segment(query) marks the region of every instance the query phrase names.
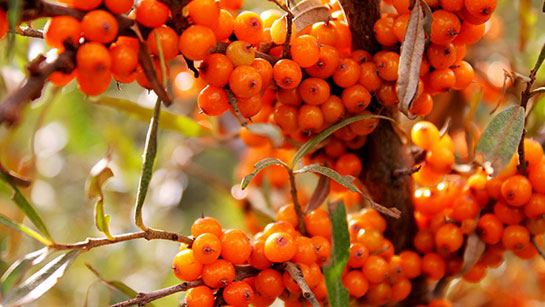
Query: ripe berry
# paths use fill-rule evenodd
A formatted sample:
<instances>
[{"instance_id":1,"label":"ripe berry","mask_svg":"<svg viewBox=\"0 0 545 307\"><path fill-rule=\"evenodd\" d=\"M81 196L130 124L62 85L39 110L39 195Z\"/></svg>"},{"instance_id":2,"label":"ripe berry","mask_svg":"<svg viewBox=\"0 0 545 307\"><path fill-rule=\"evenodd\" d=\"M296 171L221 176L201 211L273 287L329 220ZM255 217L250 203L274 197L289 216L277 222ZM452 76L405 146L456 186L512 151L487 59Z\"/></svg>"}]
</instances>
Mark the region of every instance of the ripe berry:
<instances>
[{"instance_id":1,"label":"ripe berry","mask_svg":"<svg viewBox=\"0 0 545 307\"><path fill-rule=\"evenodd\" d=\"M421 259L419 255L415 252L407 250L399 254L403 275L407 278L412 279L418 277L421 273Z\"/></svg>"},{"instance_id":2,"label":"ripe berry","mask_svg":"<svg viewBox=\"0 0 545 307\"><path fill-rule=\"evenodd\" d=\"M222 41L226 40L233 32L234 26L234 18L231 13L221 8L219 17L216 23L211 28L213 31L217 40Z\"/></svg>"},{"instance_id":3,"label":"ripe berry","mask_svg":"<svg viewBox=\"0 0 545 307\"><path fill-rule=\"evenodd\" d=\"M331 234L331 222L328 214L326 210L322 209L317 209L310 212L304 216L304 220L307 232L313 236L322 236L326 238L329 238Z\"/></svg>"},{"instance_id":4,"label":"ripe berry","mask_svg":"<svg viewBox=\"0 0 545 307\"><path fill-rule=\"evenodd\" d=\"M177 45L178 40L178 36L175 31L171 28L166 26L162 26L156 28L152 30L148 36L147 41L151 53L158 57L159 55L159 49L157 43L157 38L160 43L163 56L165 61L169 61L175 58L179 53L179 49Z\"/></svg>"},{"instance_id":5,"label":"ripe berry","mask_svg":"<svg viewBox=\"0 0 545 307\"><path fill-rule=\"evenodd\" d=\"M394 23L395 21L393 16L386 15L376 21L373 28L375 35L375 37L380 44L384 46L392 46L398 43L398 40L395 34L394 29Z\"/></svg>"},{"instance_id":6,"label":"ripe berry","mask_svg":"<svg viewBox=\"0 0 545 307\"><path fill-rule=\"evenodd\" d=\"M233 42L229 44L226 50L226 55L230 60L234 66L249 65L254 61L255 55L255 50L250 43L243 41L239 40Z\"/></svg>"},{"instance_id":7,"label":"ripe berry","mask_svg":"<svg viewBox=\"0 0 545 307\"><path fill-rule=\"evenodd\" d=\"M367 108L371 101L371 96L368 90L363 86L359 84L354 85L349 87L343 90L342 95L342 101L344 106L349 112L356 113L361 113Z\"/></svg>"},{"instance_id":8,"label":"ripe berry","mask_svg":"<svg viewBox=\"0 0 545 307\"><path fill-rule=\"evenodd\" d=\"M433 17L431 34L431 42L438 44L446 44L452 41L460 31L461 25L459 18L453 13L443 10L438 10L432 13Z\"/></svg>"},{"instance_id":9,"label":"ripe berry","mask_svg":"<svg viewBox=\"0 0 545 307\"><path fill-rule=\"evenodd\" d=\"M320 47L320 52L319 57L316 63L311 66L306 68L306 72L313 77L325 79L333 75L338 66L340 57L337 49L331 46L326 45Z\"/></svg>"},{"instance_id":10,"label":"ripe berry","mask_svg":"<svg viewBox=\"0 0 545 307\"><path fill-rule=\"evenodd\" d=\"M195 24L207 26L213 26L217 22L220 15L220 8L219 4L214 0L191 0L187 6L189 16Z\"/></svg>"},{"instance_id":11,"label":"ripe berry","mask_svg":"<svg viewBox=\"0 0 545 307\"><path fill-rule=\"evenodd\" d=\"M222 236L222 228L219 222L215 218L209 217L201 217L194 221L191 228L191 236L196 237L204 233L210 233L214 235L218 238Z\"/></svg>"},{"instance_id":12,"label":"ripe berry","mask_svg":"<svg viewBox=\"0 0 545 307\"><path fill-rule=\"evenodd\" d=\"M320 105L320 107L324 115L325 122L330 124L335 123L341 119L345 113L345 109L341 99L337 96L331 95L324 103Z\"/></svg>"},{"instance_id":13,"label":"ripe berry","mask_svg":"<svg viewBox=\"0 0 545 307\"><path fill-rule=\"evenodd\" d=\"M324 116L321 110L318 106L306 104L302 106L299 110L298 115L298 126L300 130L307 131L317 131L323 126L324 120Z\"/></svg>"},{"instance_id":14,"label":"ripe berry","mask_svg":"<svg viewBox=\"0 0 545 307\"><path fill-rule=\"evenodd\" d=\"M260 17L256 13L250 12L242 12L235 18L234 25L234 32L238 39L241 40L246 41L252 44L258 44L261 40L263 29L263 23Z\"/></svg>"},{"instance_id":15,"label":"ripe berry","mask_svg":"<svg viewBox=\"0 0 545 307\"><path fill-rule=\"evenodd\" d=\"M411 139L415 145L425 150L431 150L435 144L439 143L440 137L439 131L433 123L425 121L420 121L414 125L411 131Z\"/></svg>"},{"instance_id":16,"label":"ripe berry","mask_svg":"<svg viewBox=\"0 0 545 307\"><path fill-rule=\"evenodd\" d=\"M223 259L219 259L211 264L204 265L202 272L202 279L204 283L208 286L212 288L219 288L224 287L231 283L234 279L235 275L235 270L233 264Z\"/></svg>"},{"instance_id":17,"label":"ripe berry","mask_svg":"<svg viewBox=\"0 0 545 307\"><path fill-rule=\"evenodd\" d=\"M257 95L261 91L262 87L262 80L261 76L256 69L250 66L243 65L235 68L231 74L229 81L229 86L232 91L237 97L248 98Z\"/></svg>"},{"instance_id":18,"label":"ripe berry","mask_svg":"<svg viewBox=\"0 0 545 307\"><path fill-rule=\"evenodd\" d=\"M302 100L308 104L315 105L319 105L325 102L329 98L330 94L330 87L328 83L324 80L319 78L308 78L302 81L298 89L299 93Z\"/></svg>"},{"instance_id":19,"label":"ripe berry","mask_svg":"<svg viewBox=\"0 0 545 307\"><path fill-rule=\"evenodd\" d=\"M545 216L545 195L543 194L538 193L534 193L524 207L524 212L527 218L532 219L536 219L541 218Z\"/></svg>"},{"instance_id":20,"label":"ripe berry","mask_svg":"<svg viewBox=\"0 0 545 307\"><path fill-rule=\"evenodd\" d=\"M106 91L110 85L111 77L111 72L103 70L94 72L93 74L83 72L82 70L76 69L76 78L80 91L85 94L91 96L98 95Z\"/></svg>"},{"instance_id":21,"label":"ripe berry","mask_svg":"<svg viewBox=\"0 0 545 307\"><path fill-rule=\"evenodd\" d=\"M288 133L295 132L298 128L298 111L296 107L285 105L276 105L274 112L274 120L277 125L281 128L284 133Z\"/></svg>"},{"instance_id":22,"label":"ripe berry","mask_svg":"<svg viewBox=\"0 0 545 307\"><path fill-rule=\"evenodd\" d=\"M117 36L118 32L118 25L116 19L109 12L102 10L93 10L84 16L81 22L81 30L86 40L94 42L104 43L109 43L115 40Z\"/></svg>"},{"instance_id":23,"label":"ripe berry","mask_svg":"<svg viewBox=\"0 0 545 307\"><path fill-rule=\"evenodd\" d=\"M222 114L229 109L229 103L227 95L223 89L208 85L201 91L198 97L198 104L201 110L206 114L210 116L218 116Z\"/></svg>"},{"instance_id":24,"label":"ripe berry","mask_svg":"<svg viewBox=\"0 0 545 307\"><path fill-rule=\"evenodd\" d=\"M225 288L223 293L223 297L227 304L235 306L240 306L242 307L247 306L251 303L254 296L254 293L251 286L246 283L242 281L234 281Z\"/></svg>"},{"instance_id":25,"label":"ripe berry","mask_svg":"<svg viewBox=\"0 0 545 307\"><path fill-rule=\"evenodd\" d=\"M456 50L453 44L450 43L445 45L431 44L427 48L426 52L428 60L431 66L437 69L443 69L448 68L454 64L456 60Z\"/></svg>"},{"instance_id":26,"label":"ripe berry","mask_svg":"<svg viewBox=\"0 0 545 307\"><path fill-rule=\"evenodd\" d=\"M289 260L294 256L296 252L296 248L295 241L291 235L287 233L283 232L279 232L273 234L268 237L265 243L264 252L267 259L273 262L285 262Z\"/></svg>"},{"instance_id":27,"label":"ripe berry","mask_svg":"<svg viewBox=\"0 0 545 307\"><path fill-rule=\"evenodd\" d=\"M250 66L256 69L257 72L261 75L262 79L262 88L268 88L272 81L272 80L273 69L271 63L264 59L259 58L255 58L251 63Z\"/></svg>"},{"instance_id":28,"label":"ripe berry","mask_svg":"<svg viewBox=\"0 0 545 307\"><path fill-rule=\"evenodd\" d=\"M168 6L160 1L156 0L141 0L138 4L136 8L136 20L141 24L147 27L151 28L155 28L160 26L164 24L168 19L170 12Z\"/></svg>"},{"instance_id":29,"label":"ripe berry","mask_svg":"<svg viewBox=\"0 0 545 307\"><path fill-rule=\"evenodd\" d=\"M207 56L200 64L199 69L200 76L205 82L214 87L221 88L228 84L230 75L233 70L233 65L226 55L218 53L214 53Z\"/></svg>"},{"instance_id":30,"label":"ripe berry","mask_svg":"<svg viewBox=\"0 0 545 307\"><path fill-rule=\"evenodd\" d=\"M347 265L351 268L357 268L362 267L365 263L369 255L369 250L362 243L356 242L350 244L350 256Z\"/></svg>"},{"instance_id":31,"label":"ripe berry","mask_svg":"<svg viewBox=\"0 0 545 307\"><path fill-rule=\"evenodd\" d=\"M348 153L341 156L337 161L335 165L335 169L339 174L344 175L350 175L356 177L358 177L362 169L362 165L360 159L356 155L351 153Z\"/></svg>"},{"instance_id":32,"label":"ripe berry","mask_svg":"<svg viewBox=\"0 0 545 307\"><path fill-rule=\"evenodd\" d=\"M286 59L282 59L275 63L273 67L273 78L278 86L285 89L289 89L296 88L300 83L302 79L302 72L300 66L295 62L291 60Z\"/></svg>"},{"instance_id":33,"label":"ripe berry","mask_svg":"<svg viewBox=\"0 0 545 307\"><path fill-rule=\"evenodd\" d=\"M375 55L373 60L377 67L377 71L379 76L383 79L387 81L394 81L398 79L399 54L395 52L387 51L385 52L380 52Z\"/></svg>"},{"instance_id":34,"label":"ripe berry","mask_svg":"<svg viewBox=\"0 0 545 307\"><path fill-rule=\"evenodd\" d=\"M384 280L389 267L387 262L381 257L376 255L369 256L362 269L362 271L368 281L375 283L379 283Z\"/></svg>"},{"instance_id":35,"label":"ripe berry","mask_svg":"<svg viewBox=\"0 0 545 307\"><path fill-rule=\"evenodd\" d=\"M175 257L173 261L173 266L174 274L180 279L184 281L190 281L195 280L200 277L203 270L203 264L195 259L193 251L191 249L187 249L179 252Z\"/></svg>"},{"instance_id":36,"label":"ripe berry","mask_svg":"<svg viewBox=\"0 0 545 307\"><path fill-rule=\"evenodd\" d=\"M259 239L261 240L257 240L253 243L252 250L251 254L248 260L249 264L253 267L259 270L263 270L271 266L272 262L268 260L264 253L265 241L264 239Z\"/></svg>"},{"instance_id":37,"label":"ripe berry","mask_svg":"<svg viewBox=\"0 0 545 307\"><path fill-rule=\"evenodd\" d=\"M209 287L205 286L197 286L199 287L192 288L187 291L185 298L185 303L190 307L213 307L215 298L213 292Z\"/></svg>"},{"instance_id":38,"label":"ripe berry","mask_svg":"<svg viewBox=\"0 0 545 307\"><path fill-rule=\"evenodd\" d=\"M179 42L179 47L182 54L186 57L191 60L203 60L207 56L211 49L215 48L216 44L216 39L214 34L210 28L204 26L196 25L192 25L184 31L180 37Z\"/></svg>"},{"instance_id":39,"label":"ripe berry","mask_svg":"<svg viewBox=\"0 0 545 307\"><path fill-rule=\"evenodd\" d=\"M497 0L482 0L478 1L464 0L465 8L470 15L476 16L480 18L484 18L488 19L495 10L497 5Z\"/></svg>"},{"instance_id":40,"label":"ripe berry","mask_svg":"<svg viewBox=\"0 0 545 307\"><path fill-rule=\"evenodd\" d=\"M426 274L430 279L434 280L438 280L442 278L445 274L446 270L446 265L445 261L439 254L435 253L427 253L422 259L422 273Z\"/></svg>"},{"instance_id":41,"label":"ripe berry","mask_svg":"<svg viewBox=\"0 0 545 307\"><path fill-rule=\"evenodd\" d=\"M54 17L49 20L44 29L44 38L47 45L52 48L64 49L64 42L69 39L74 45L78 45L81 35L81 27L80 23L76 18L69 16L57 16L59 17ZM0 16L0 39L2 36L2 27L1 23L2 17ZM3 13L0 11L0 15Z\"/></svg>"},{"instance_id":42,"label":"ripe berry","mask_svg":"<svg viewBox=\"0 0 545 307\"><path fill-rule=\"evenodd\" d=\"M134 2L133 0L104 0L104 4L109 11L115 14L123 14L127 13L132 9Z\"/></svg>"},{"instance_id":43,"label":"ripe berry","mask_svg":"<svg viewBox=\"0 0 545 307\"><path fill-rule=\"evenodd\" d=\"M443 251L449 253L457 251L462 245L464 241L464 237L462 232L458 226L452 223L448 223L441 226L437 231L435 235L435 240L438 251Z\"/></svg>"},{"instance_id":44,"label":"ripe berry","mask_svg":"<svg viewBox=\"0 0 545 307\"><path fill-rule=\"evenodd\" d=\"M210 264L214 262L219 258L221 251L221 243L219 239L214 235L210 233L204 233L196 237L192 245L192 248L195 259L199 262L203 264Z\"/></svg>"},{"instance_id":45,"label":"ripe berry","mask_svg":"<svg viewBox=\"0 0 545 307\"><path fill-rule=\"evenodd\" d=\"M346 88L351 86L357 83L360 75L360 68L357 62L350 58L345 58L340 60L338 65L333 75L333 79L336 84L341 87Z\"/></svg>"},{"instance_id":46,"label":"ripe berry","mask_svg":"<svg viewBox=\"0 0 545 307\"><path fill-rule=\"evenodd\" d=\"M503 198L509 205L517 207L524 205L530 198L532 194L532 186L530 182L526 177L520 175L516 175L507 179L503 182L501 187L501 191Z\"/></svg>"},{"instance_id":47,"label":"ripe berry","mask_svg":"<svg viewBox=\"0 0 545 307\"><path fill-rule=\"evenodd\" d=\"M358 298L364 296L367 292L369 288L369 283L364 274L359 270L351 270L341 278L344 286L348 291L351 296Z\"/></svg>"},{"instance_id":48,"label":"ripe berry","mask_svg":"<svg viewBox=\"0 0 545 307\"><path fill-rule=\"evenodd\" d=\"M502 242L504 247L509 250L523 249L528 243L529 245L530 237L528 230L524 226L518 225L508 225L504 230L502 236Z\"/></svg>"},{"instance_id":49,"label":"ripe berry","mask_svg":"<svg viewBox=\"0 0 545 307\"><path fill-rule=\"evenodd\" d=\"M509 225L520 224L524 219L524 214L521 207L514 207L506 204L502 201L498 201L494 206L494 213L502 223Z\"/></svg>"},{"instance_id":50,"label":"ripe berry","mask_svg":"<svg viewBox=\"0 0 545 307\"><path fill-rule=\"evenodd\" d=\"M107 72L110 70L111 64L111 58L110 54L104 45L99 43L91 42L83 45L78 49L76 56L76 60L78 71L82 72L82 73L91 75L96 73Z\"/></svg>"},{"instance_id":51,"label":"ripe berry","mask_svg":"<svg viewBox=\"0 0 545 307\"><path fill-rule=\"evenodd\" d=\"M319 44L317 40L314 36L308 35L302 35L295 38L291 43L291 55L293 60L302 67L310 67L317 63L319 59L320 55L320 48Z\"/></svg>"},{"instance_id":52,"label":"ripe berry","mask_svg":"<svg viewBox=\"0 0 545 307\"><path fill-rule=\"evenodd\" d=\"M224 231L223 235L221 238L221 254L222 258L234 264L241 264L245 263L250 256L252 251L252 247L246 235L243 231L236 229L231 229Z\"/></svg>"},{"instance_id":53,"label":"ripe berry","mask_svg":"<svg viewBox=\"0 0 545 307\"><path fill-rule=\"evenodd\" d=\"M375 91L379 89L382 83L382 79L379 77L376 64L372 62L365 62L360 65L360 76L358 82L362 85L369 91Z\"/></svg>"},{"instance_id":54,"label":"ripe berry","mask_svg":"<svg viewBox=\"0 0 545 307\"><path fill-rule=\"evenodd\" d=\"M273 269L265 269L259 273L256 277L255 282L256 291L265 296L272 297L277 297L281 295L284 290L283 278L281 273Z\"/></svg>"},{"instance_id":55,"label":"ripe berry","mask_svg":"<svg viewBox=\"0 0 545 307\"><path fill-rule=\"evenodd\" d=\"M327 45L334 46L338 35L336 30L332 24L327 22L318 22L320 23L315 23L312 27L310 34L315 37L320 45Z\"/></svg>"},{"instance_id":56,"label":"ripe berry","mask_svg":"<svg viewBox=\"0 0 545 307\"><path fill-rule=\"evenodd\" d=\"M453 64L450 68L454 73L456 80L455 85L454 83L453 89L458 90L463 90L473 82L475 73L472 66L468 63L464 61L460 61Z\"/></svg>"},{"instance_id":57,"label":"ripe berry","mask_svg":"<svg viewBox=\"0 0 545 307\"><path fill-rule=\"evenodd\" d=\"M70 4L75 8L80 10L84 10L86 11L91 10L96 8L101 4L102 0L72 0L74 1Z\"/></svg>"}]
</instances>

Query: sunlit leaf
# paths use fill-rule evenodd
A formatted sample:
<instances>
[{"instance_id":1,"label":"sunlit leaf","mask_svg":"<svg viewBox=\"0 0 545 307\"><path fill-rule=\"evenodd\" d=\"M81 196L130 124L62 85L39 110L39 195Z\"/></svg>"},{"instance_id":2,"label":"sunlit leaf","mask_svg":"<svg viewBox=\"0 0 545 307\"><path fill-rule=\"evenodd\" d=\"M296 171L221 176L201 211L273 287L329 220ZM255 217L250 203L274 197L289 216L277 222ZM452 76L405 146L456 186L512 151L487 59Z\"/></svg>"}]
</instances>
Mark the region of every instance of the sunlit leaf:
<instances>
[{"instance_id":1,"label":"sunlit leaf","mask_svg":"<svg viewBox=\"0 0 545 307\"><path fill-rule=\"evenodd\" d=\"M355 186L354 182L355 178L353 176L347 175L344 176L332 169L318 164L313 164L311 165L307 165L302 168L295 171L296 174L310 172L317 173L332 179L343 186L349 189L350 191L354 192L363 193Z\"/></svg>"},{"instance_id":2,"label":"sunlit leaf","mask_svg":"<svg viewBox=\"0 0 545 307\"><path fill-rule=\"evenodd\" d=\"M161 120L159 125L161 128L171 130L182 134L189 137L196 137L209 134L209 131L190 118L182 115L174 114L164 110L161 110ZM153 110L142 106L128 100L109 97L97 97L97 98L88 99L93 103L114 108L144 121L148 121L153 115Z\"/></svg>"},{"instance_id":3,"label":"sunlit leaf","mask_svg":"<svg viewBox=\"0 0 545 307\"><path fill-rule=\"evenodd\" d=\"M394 121L391 118L379 115L359 115L346 119L327 128L301 146L294 156L289 168L293 168L301 158L302 158L316 146L336 131L354 122L365 119L372 118L386 119L387 120Z\"/></svg>"},{"instance_id":4,"label":"sunlit leaf","mask_svg":"<svg viewBox=\"0 0 545 307\"><path fill-rule=\"evenodd\" d=\"M537 73L538 69L539 70L545 59L545 43L542 47L538 56L538 58L534 67L532 70L533 72Z\"/></svg>"},{"instance_id":5,"label":"sunlit leaf","mask_svg":"<svg viewBox=\"0 0 545 307\"><path fill-rule=\"evenodd\" d=\"M286 167L287 167L287 164L282 161L278 159L271 158L267 158L257 162L254 166L254 171L250 174L246 176L242 179L241 185L241 189L245 189L256 175L265 168L274 165L280 165Z\"/></svg>"},{"instance_id":6,"label":"sunlit leaf","mask_svg":"<svg viewBox=\"0 0 545 307\"><path fill-rule=\"evenodd\" d=\"M108 156L102 159L94 165L90 172L90 176L87 181L87 196L91 199L96 198L94 210L95 220L95 224L98 230L106 235L108 238L112 239L109 229L110 216L105 214L104 205L103 185L109 178L113 177L113 173L110 167L108 166L110 157Z\"/></svg>"},{"instance_id":7,"label":"sunlit leaf","mask_svg":"<svg viewBox=\"0 0 545 307\"><path fill-rule=\"evenodd\" d=\"M426 40L424 26L424 13L420 5L420 0L418 0L410 15L401 50L398 72L399 77L397 83L397 93L400 105L400 109L408 118L414 118L415 116L409 112L415 99L418 91L420 67L425 48Z\"/></svg>"},{"instance_id":8,"label":"sunlit leaf","mask_svg":"<svg viewBox=\"0 0 545 307\"><path fill-rule=\"evenodd\" d=\"M341 277L349 258L349 252L350 238L346 218L346 211L344 203L342 202L333 203L328 205L329 216L330 216L332 226L331 255L329 262L324 268L324 275L328 292L329 304L336 307L344 306L348 306L349 298L348 290L344 287Z\"/></svg>"},{"instance_id":9,"label":"sunlit leaf","mask_svg":"<svg viewBox=\"0 0 545 307\"><path fill-rule=\"evenodd\" d=\"M520 106L514 106L506 109L496 115L488 125L481 136L476 147L476 152L481 153L484 157L484 163L487 167L491 167L494 175L502 171L504 167L508 165L520 142L524 128L525 118L524 108Z\"/></svg>"},{"instance_id":10,"label":"sunlit leaf","mask_svg":"<svg viewBox=\"0 0 545 307\"><path fill-rule=\"evenodd\" d=\"M253 124L248 124L247 129L252 133L267 137L275 147L279 147L283 145L284 141L283 135L280 129L275 125L264 123L255 123Z\"/></svg>"},{"instance_id":11,"label":"sunlit leaf","mask_svg":"<svg viewBox=\"0 0 545 307\"><path fill-rule=\"evenodd\" d=\"M4 296L11 288L15 286L20 282L22 278L29 268L42 262L47 256L50 250L46 247L39 250L30 253L20 258L11 265L4 273L0 279L0 293Z\"/></svg>"},{"instance_id":12,"label":"sunlit leaf","mask_svg":"<svg viewBox=\"0 0 545 307\"><path fill-rule=\"evenodd\" d=\"M41 235L32 229L22 224L16 222L1 214L0 215L0 224L11 228L24 233L46 245L50 245L52 243L50 239L45 238Z\"/></svg>"},{"instance_id":13,"label":"sunlit leaf","mask_svg":"<svg viewBox=\"0 0 545 307\"><path fill-rule=\"evenodd\" d=\"M1 303L6 306L18 306L30 303L37 299L53 287L64 274L66 270L79 254L79 250L72 250L54 259L28 278L17 287L8 292Z\"/></svg>"}]
</instances>

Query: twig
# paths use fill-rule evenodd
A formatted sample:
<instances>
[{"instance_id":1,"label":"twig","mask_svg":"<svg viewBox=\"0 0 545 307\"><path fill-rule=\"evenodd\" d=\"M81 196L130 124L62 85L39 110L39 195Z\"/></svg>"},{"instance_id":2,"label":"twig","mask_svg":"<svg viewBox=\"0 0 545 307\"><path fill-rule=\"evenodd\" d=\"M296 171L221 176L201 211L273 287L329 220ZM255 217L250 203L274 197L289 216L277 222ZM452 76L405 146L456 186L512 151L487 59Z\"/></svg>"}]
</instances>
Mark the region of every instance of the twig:
<instances>
[{"instance_id":1,"label":"twig","mask_svg":"<svg viewBox=\"0 0 545 307\"><path fill-rule=\"evenodd\" d=\"M245 127L249 124L241 113L238 107L238 104L237 99L234 94L230 89L224 89L227 94L229 103L235 114L241 126Z\"/></svg>"},{"instance_id":2,"label":"twig","mask_svg":"<svg viewBox=\"0 0 545 307\"><path fill-rule=\"evenodd\" d=\"M392 175L395 177L409 176L417 172L421 169L422 165L418 165L417 167L411 168L406 168L398 169L394 170Z\"/></svg>"},{"instance_id":3,"label":"twig","mask_svg":"<svg viewBox=\"0 0 545 307\"><path fill-rule=\"evenodd\" d=\"M194 78L198 78L200 74L199 70L196 68L193 60L191 60L184 56L184 59L187 65L188 69L192 71L194 76Z\"/></svg>"},{"instance_id":4,"label":"twig","mask_svg":"<svg viewBox=\"0 0 545 307\"><path fill-rule=\"evenodd\" d=\"M373 209L379 212L394 218L398 220L401 216L401 211L398 209L394 207L390 208L383 206L373 201L372 201L370 205L372 209Z\"/></svg>"},{"instance_id":5,"label":"twig","mask_svg":"<svg viewBox=\"0 0 545 307\"><path fill-rule=\"evenodd\" d=\"M15 27L15 28L12 32L19 35L29 37L38 38L42 38L43 40L44 35L42 31L31 27Z\"/></svg>"},{"instance_id":6,"label":"twig","mask_svg":"<svg viewBox=\"0 0 545 307\"><path fill-rule=\"evenodd\" d=\"M49 248L60 250L78 249L82 251L88 251L96 247L137 239L156 240L167 240L185 243L191 246L193 239L176 233L148 228L143 231L113 236L112 239L105 238L88 238L84 241L70 244L63 244L55 243L49 246Z\"/></svg>"},{"instance_id":7,"label":"twig","mask_svg":"<svg viewBox=\"0 0 545 307\"><path fill-rule=\"evenodd\" d=\"M304 213L302 209L302 207L299 201L298 196L295 179L295 176L293 170L288 167L286 167L287 172L288 171L290 186L290 192L294 206L298 219L298 229L301 233L302 235L306 235L306 229L304 219Z\"/></svg>"},{"instance_id":8,"label":"twig","mask_svg":"<svg viewBox=\"0 0 545 307\"><path fill-rule=\"evenodd\" d=\"M203 281L199 279L194 281L184 282L180 284L166 288L147 293L140 293L133 299L118 303L110 306L113 307L125 307L137 305L142 306L150 302L169 295L179 292L186 291L189 289L203 285Z\"/></svg>"},{"instance_id":9,"label":"twig","mask_svg":"<svg viewBox=\"0 0 545 307\"><path fill-rule=\"evenodd\" d=\"M291 49L290 51L291 45L290 47L292 33L293 29L293 14L288 9L286 17L286 29L287 27L286 35L286 39L282 47L282 57L285 58L290 58L291 56Z\"/></svg>"},{"instance_id":10,"label":"twig","mask_svg":"<svg viewBox=\"0 0 545 307\"><path fill-rule=\"evenodd\" d=\"M320 305L314 294L304 279L304 277L298 265L291 262L286 262L285 268L289 273L293 279L299 286L301 288L303 297L308 300L308 301L312 307L319 307Z\"/></svg>"},{"instance_id":11,"label":"twig","mask_svg":"<svg viewBox=\"0 0 545 307\"><path fill-rule=\"evenodd\" d=\"M263 52L256 50L255 53L255 57L257 58L261 58L266 60L272 64L276 63L276 62L281 59L278 58ZM225 53L227 48L229 44L224 42L219 42L219 40L216 44L216 48L211 52L216 53Z\"/></svg>"},{"instance_id":12,"label":"twig","mask_svg":"<svg viewBox=\"0 0 545 307\"><path fill-rule=\"evenodd\" d=\"M542 250L539 245L535 238L535 236L531 238L531 241L533 245L534 245L540 256L544 259L545 259L545 251Z\"/></svg>"}]
</instances>

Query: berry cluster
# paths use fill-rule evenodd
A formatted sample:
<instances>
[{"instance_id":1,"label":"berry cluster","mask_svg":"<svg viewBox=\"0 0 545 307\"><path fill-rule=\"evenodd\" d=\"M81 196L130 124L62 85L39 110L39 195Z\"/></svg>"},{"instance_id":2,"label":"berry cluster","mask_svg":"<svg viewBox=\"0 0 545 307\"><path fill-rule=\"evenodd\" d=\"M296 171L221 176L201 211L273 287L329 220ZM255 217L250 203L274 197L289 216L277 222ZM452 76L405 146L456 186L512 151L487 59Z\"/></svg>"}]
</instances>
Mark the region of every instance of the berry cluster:
<instances>
[{"instance_id":1,"label":"berry cluster","mask_svg":"<svg viewBox=\"0 0 545 307\"><path fill-rule=\"evenodd\" d=\"M432 280L461 273L463 264L462 249L469 235L476 233L486 245L486 251L475 264L464 273L463 278L471 282L477 282L484 278L488 267L498 267L503 261L502 255L507 250L524 259L531 259L539 253L531 240L542 241L542 235L545 231L545 200L544 191L545 162L543 158L543 150L540 144L530 139L524 139L525 156L528 167L528 176L523 176L518 173L518 154L514 155L510 164L496 177L489 177L482 169L467 178L459 175L449 175L444 177L454 163L452 139L446 134L441 137L438 130L432 123L423 121L413 126L411 136L413 143L427 151L425 161L419 171L412 176L422 186L415 191L413 203L419 230L413 241L414 247L422 256L422 271Z\"/></svg>"}]
</instances>

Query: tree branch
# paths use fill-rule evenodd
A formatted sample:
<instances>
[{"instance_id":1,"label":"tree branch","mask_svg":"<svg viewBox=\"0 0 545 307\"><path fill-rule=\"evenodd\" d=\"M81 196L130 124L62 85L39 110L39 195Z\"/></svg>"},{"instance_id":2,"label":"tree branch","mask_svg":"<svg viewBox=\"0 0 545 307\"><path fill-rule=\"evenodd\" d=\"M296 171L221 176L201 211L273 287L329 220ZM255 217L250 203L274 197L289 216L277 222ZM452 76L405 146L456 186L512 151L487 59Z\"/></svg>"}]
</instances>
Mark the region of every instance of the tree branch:
<instances>
[{"instance_id":1,"label":"tree branch","mask_svg":"<svg viewBox=\"0 0 545 307\"><path fill-rule=\"evenodd\" d=\"M351 29L352 39L352 49L362 49L374 53L380 49L380 46L374 37L374 33L373 29L375 21L380 18L380 5L381 1L375 0L339 0Z\"/></svg>"},{"instance_id":2,"label":"tree branch","mask_svg":"<svg viewBox=\"0 0 545 307\"><path fill-rule=\"evenodd\" d=\"M316 298L314 294L306 282L305 283L304 277L299 267L295 264L291 262L286 262L285 267L286 271L291 275L294 281L298 284L301 289L303 297L308 300L308 301L312 307L319 307L320 305Z\"/></svg>"},{"instance_id":3,"label":"tree branch","mask_svg":"<svg viewBox=\"0 0 545 307\"><path fill-rule=\"evenodd\" d=\"M147 293L140 293L133 299L118 303L110 306L113 307L125 307L137 305L142 306L150 302L158 299L175 293L189 290L189 289L204 285L201 279L193 281L185 282L177 285L162 289Z\"/></svg>"}]
</instances>

